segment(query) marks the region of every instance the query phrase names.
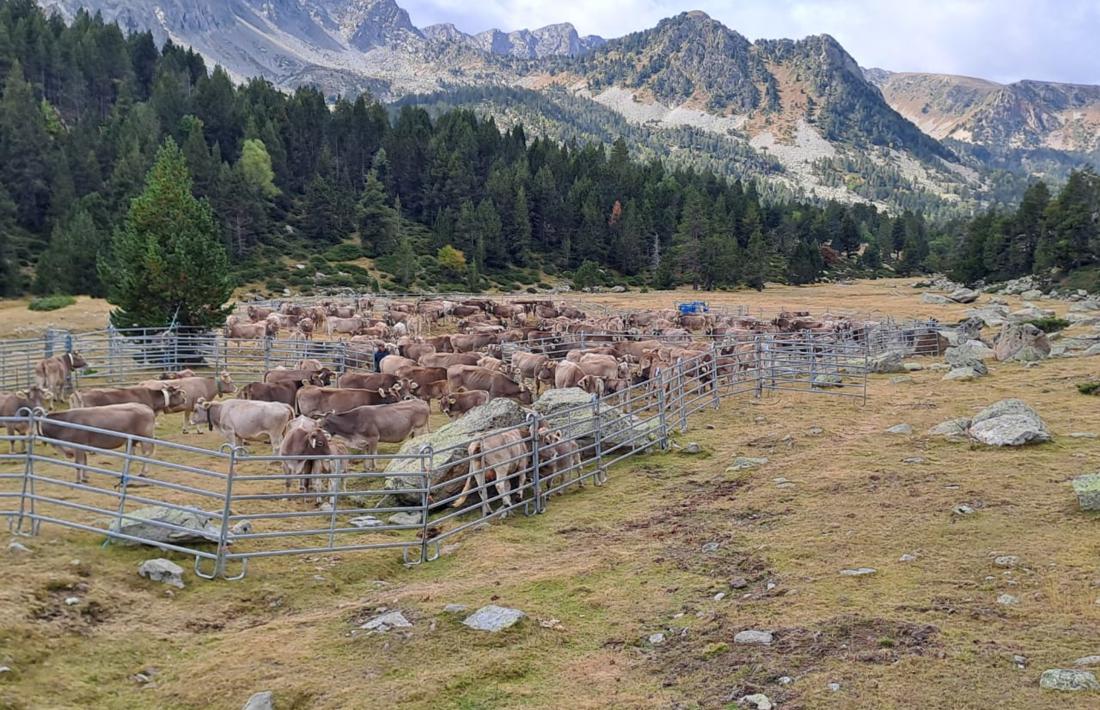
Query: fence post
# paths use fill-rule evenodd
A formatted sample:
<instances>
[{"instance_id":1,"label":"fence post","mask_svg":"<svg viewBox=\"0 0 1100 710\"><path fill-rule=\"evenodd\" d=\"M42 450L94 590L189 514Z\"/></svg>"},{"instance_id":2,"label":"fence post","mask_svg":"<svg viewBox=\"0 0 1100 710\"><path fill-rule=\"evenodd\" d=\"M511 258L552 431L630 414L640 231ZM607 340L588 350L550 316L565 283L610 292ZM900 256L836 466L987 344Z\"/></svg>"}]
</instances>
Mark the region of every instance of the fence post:
<instances>
[{"instance_id":1,"label":"fence post","mask_svg":"<svg viewBox=\"0 0 1100 710\"><path fill-rule=\"evenodd\" d=\"M9 522L9 530L13 535L24 536L33 536L37 531L35 501L34 472L34 446L37 433L37 412L27 408L27 438L24 443L25 465L20 494L18 515L14 520ZM30 516L30 527L29 532L23 532L23 523L26 516Z\"/></svg>"},{"instance_id":2,"label":"fence post","mask_svg":"<svg viewBox=\"0 0 1100 710\"><path fill-rule=\"evenodd\" d=\"M434 451L432 445L428 444L419 448L422 484L421 497L421 530L420 534L421 540L421 546L419 562L431 561L439 558L438 549L434 556L429 557L428 553L429 545L429 519L431 499L430 493L431 485L431 475L434 469Z\"/></svg>"},{"instance_id":3,"label":"fence post","mask_svg":"<svg viewBox=\"0 0 1100 710\"><path fill-rule=\"evenodd\" d=\"M534 513L539 515L545 511L545 499L542 492L541 481L540 438L539 434L540 418L537 412L532 412L527 418L531 439L531 461Z\"/></svg>"},{"instance_id":4,"label":"fence post","mask_svg":"<svg viewBox=\"0 0 1100 710\"><path fill-rule=\"evenodd\" d=\"M687 430L686 399L686 386L683 362L682 357L676 362L677 376L677 384L679 407L679 432L683 435Z\"/></svg>"},{"instance_id":5,"label":"fence post","mask_svg":"<svg viewBox=\"0 0 1100 710\"><path fill-rule=\"evenodd\" d=\"M712 342L711 383L714 409L719 409L721 402L719 391L719 381L718 374L720 349L716 340Z\"/></svg>"},{"instance_id":6,"label":"fence post","mask_svg":"<svg viewBox=\"0 0 1100 710\"><path fill-rule=\"evenodd\" d=\"M122 472L119 485L119 501L117 511L117 518L118 528L121 532L123 525L123 517L128 489L129 475L132 463L133 447L133 437L127 437ZM109 535L104 542L104 546L109 545L112 541Z\"/></svg>"},{"instance_id":7,"label":"fence post","mask_svg":"<svg viewBox=\"0 0 1100 710\"><path fill-rule=\"evenodd\" d=\"M234 445L229 452L229 463L227 468L226 485L215 563L213 572L207 579L213 579L219 576L225 577L227 563L225 558L228 549L229 523L237 458L240 447ZM198 558L196 558L196 574L198 565Z\"/></svg>"},{"instance_id":8,"label":"fence post","mask_svg":"<svg viewBox=\"0 0 1100 710\"><path fill-rule=\"evenodd\" d=\"M338 373L342 374L346 371L347 353L347 348L348 346L346 341L338 341L335 366Z\"/></svg>"},{"instance_id":9,"label":"fence post","mask_svg":"<svg viewBox=\"0 0 1100 710\"><path fill-rule=\"evenodd\" d=\"M755 391L755 398L759 399L762 395L764 381L763 360L763 344L762 340L763 336L758 335L754 337L754 365Z\"/></svg>"},{"instance_id":10,"label":"fence post","mask_svg":"<svg viewBox=\"0 0 1100 710\"><path fill-rule=\"evenodd\" d=\"M663 451L667 451L669 447L669 431L667 415L667 397L666 393L667 375L667 368L659 367L658 372L658 380L657 401L659 424L660 446Z\"/></svg>"},{"instance_id":11,"label":"fence post","mask_svg":"<svg viewBox=\"0 0 1100 710\"><path fill-rule=\"evenodd\" d=\"M263 347L264 353L264 368L265 372L271 369L270 358L271 360L272 341L271 337L265 335Z\"/></svg>"},{"instance_id":12,"label":"fence post","mask_svg":"<svg viewBox=\"0 0 1100 710\"><path fill-rule=\"evenodd\" d=\"M602 425L600 402L600 398L598 394L593 394L591 400L593 411L594 446L596 459L597 471L594 481L596 485L603 485L607 479L607 473L603 466L603 458Z\"/></svg>"}]
</instances>

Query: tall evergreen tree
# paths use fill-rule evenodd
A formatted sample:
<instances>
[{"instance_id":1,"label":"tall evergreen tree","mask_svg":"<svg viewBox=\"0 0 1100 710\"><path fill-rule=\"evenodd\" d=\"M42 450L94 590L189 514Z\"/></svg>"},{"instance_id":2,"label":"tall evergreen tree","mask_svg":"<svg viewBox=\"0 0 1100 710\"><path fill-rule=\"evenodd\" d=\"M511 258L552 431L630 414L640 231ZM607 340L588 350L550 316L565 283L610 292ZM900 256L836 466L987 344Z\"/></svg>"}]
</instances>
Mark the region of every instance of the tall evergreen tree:
<instances>
[{"instance_id":1,"label":"tall evergreen tree","mask_svg":"<svg viewBox=\"0 0 1100 710\"><path fill-rule=\"evenodd\" d=\"M115 327L161 327L174 319L179 325L212 327L222 323L232 308L226 305L233 291L228 272L228 256L220 241L212 212L208 204L192 195L191 179L182 152L169 136L160 148L143 192L133 200L123 225L113 236L108 258L100 260L100 276L107 287L107 300L116 307L110 316Z\"/></svg>"},{"instance_id":2,"label":"tall evergreen tree","mask_svg":"<svg viewBox=\"0 0 1100 710\"><path fill-rule=\"evenodd\" d=\"M98 228L90 212L82 205L78 205L68 217L55 225L48 247L39 260L36 268L35 291L42 293L85 294L98 297L106 294L97 272L97 254L103 246Z\"/></svg>"},{"instance_id":3,"label":"tall evergreen tree","mask_svg":"<svg viewBox=\"0 0 1100 710\"><path fill-rule=\"evenodd\" d=\"M373 257L383 255L395 246L397 239L398 218L394 210L389 204L383 184L373 169L368 175L358 205L358 230L361 244L365 253Z\"/></svg>"}]
</instances>

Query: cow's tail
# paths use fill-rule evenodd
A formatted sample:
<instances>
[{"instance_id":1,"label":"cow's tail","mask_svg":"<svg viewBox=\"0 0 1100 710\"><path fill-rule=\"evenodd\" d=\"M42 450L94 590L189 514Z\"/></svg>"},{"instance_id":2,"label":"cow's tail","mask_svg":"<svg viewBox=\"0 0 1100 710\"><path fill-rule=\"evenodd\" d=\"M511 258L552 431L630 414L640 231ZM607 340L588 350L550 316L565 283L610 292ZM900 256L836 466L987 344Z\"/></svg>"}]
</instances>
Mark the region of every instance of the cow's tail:
<instances>
[{"instance_id":1,"label":"cow's tail","mask_svg":"<svg viewBox=\"0 0 1100 710\"><path fill-rule=\"evenodd\" d=\"M470 491L474 487L475 477L475 471L479 470L478 467L481 463L481 441L475 441L470 444L468 448L468 454L470 459L468 465L468 472L463 490L461 491L460 496L452 505L453 508L459 508L465 503Z\"/></svg>"}]
</instances>

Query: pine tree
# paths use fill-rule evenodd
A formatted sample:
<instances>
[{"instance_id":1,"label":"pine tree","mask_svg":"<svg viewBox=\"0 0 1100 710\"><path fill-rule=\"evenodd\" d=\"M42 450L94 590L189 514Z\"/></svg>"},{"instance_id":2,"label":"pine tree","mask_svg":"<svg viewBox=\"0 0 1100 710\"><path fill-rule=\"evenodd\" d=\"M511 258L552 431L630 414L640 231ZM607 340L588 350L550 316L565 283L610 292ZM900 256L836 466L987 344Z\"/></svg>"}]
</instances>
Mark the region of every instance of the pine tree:
<instances>
[{"instance_id":1,"label":"pine tree","mask_svg":"<svg viewBox=\"0 0 1100 710\"><path fill-rule=\"evenodd\" d=\"M516 190L514 205L512 213L512 237L508 246L511 262L521 265L525 264L527 260L527 254L530 248L532 231L526 190L521 184Z\"/></svg>"},{"instance_id":2,"label":"pine tree","mask_svg":"<svg viewBox=\"0 0 1100 710\"><path fill-rule=\"evenodd\" d=\"M15 206L2 185L0 185L0 297L5 297L17 294L21 289L21 282L16 264L14 263L9 241L11 236L15 231Z\"/></svg>"},{"instance_id":3,"label":"pine tree","mask_svg":"<svg viewBox=\"0 0 1100 710\"><path fill-rule=\"evenodd\" d=\"M175 319L180 325L211 327L221 324L231 309L226 304L232 293L232 284L228 274L228 257L218 235L212 211L206 201L196 199L191 192L191 179L182 153L170 136L164 142L148 175L144 191L132 201L123 225L113 235L109 257L100 261L100 277L107 287L107 300L117 308L110 315L115 327L162 327Z\"/></svg>"},{"instance_id":4,"label":"pine tree","mask_svg":"<svg viewBox=\"0 0 1100 710\"><path fill-rule=\"evenodd\" d=\"M790 282L796 285L802 285L816 282L824 270L824 263L819 246L799 239L791 256L788 270Z\"/></svg>"},{"instance_id":5,"label":"pine tree","mask_svg":"<svg viewBox=\"0 0 1100 710\"><path fill-rule=\"evenodd\" d=\"M743 278L745 283L758 291L763 290L769 266L769 254L766 242L762 231L758 229L751 234L746 250L743 271Z\"/></svg>"},{"instance_id":6,"label":"pine tree","mask_svg":"<svg viewBox=\"0 0 1100 710\"><path fill-rule=\"evenodd\" d=\"M386 253L396 245L398 221L394 209L389 205L383 184L373 169L367 176L358 205L358 230L361 244L367 256L376 257Z\"/></svg>"},{"instance_id":7,"label":"pine tree","mask_svg":"<svg viewBox=\"0 0 1100 710\"><path fill-rule=\"evenodd\" d=\"M22 66L19 61L14 61L3 83L3 94L0 100L0 181L6 188L15 205L18 224L30 231L43 228L50 202L49 155L51 140L46 128L46 121L30 84L24 79Z\"/></svg>"},{"instance_id":8,"label":"pine tree","mask_svg":"<svg viewBox=\"0 0 1100 710\"><path fill-rule=\"evenodd\" d=\"M84 294L100 297L106 292L98 276L96 265L98 252L102 248L100 233L90 212L83 205L78 205L67 218L55 224L48 248L40 258L36 268L35 291L39 293Z\"/></svg>"},{"instance_id":9,"label":"pine tree","mask_svg":"<svg viewBox=\"0 0 1100 710\"><path fill-rule=\"evenodd\" d=\"M839 228L833 238L831 245L835 250L847 256L859 250L861 242L858 226L849 212L845 212L839 223Z\"/></svg>"}]
</instances>

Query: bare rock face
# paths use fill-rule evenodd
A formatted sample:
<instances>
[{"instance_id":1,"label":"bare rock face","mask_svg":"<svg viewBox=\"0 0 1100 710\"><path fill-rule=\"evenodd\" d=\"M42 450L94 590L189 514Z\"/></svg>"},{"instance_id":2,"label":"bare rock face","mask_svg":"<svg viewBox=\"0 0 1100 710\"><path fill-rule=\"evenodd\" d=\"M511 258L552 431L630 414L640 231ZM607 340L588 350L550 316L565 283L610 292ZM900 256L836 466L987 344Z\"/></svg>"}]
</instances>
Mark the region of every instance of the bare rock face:
<instances>
[{"instance_id":1,"label":"bare rock face","mask_svg":"<svg viewBox=\"0 0 1100 710\"><path fill-rule=\"evenodd\" d=\"M982 443L992 446L1018 446L1049 441L1053 437L1036 411L1019 399L1008 399L994 403L977 414L971 421L968 432L970 437Z\"/></svg>"},{"instance_id":2,"label":"bare rock face","mask_svg":"<svg viewBox=\"0 0 1100 710\"><path fill-rule=\"evenodd\" d=\"M1042 330L1032 324L1023 323L1019 324L1004 324L994 346L994 353L998 361L1013 360L1023 362L1030 362L1045 359L1050 355L1051 347L1046 335Z\"/></svg>"}]
</instances>

